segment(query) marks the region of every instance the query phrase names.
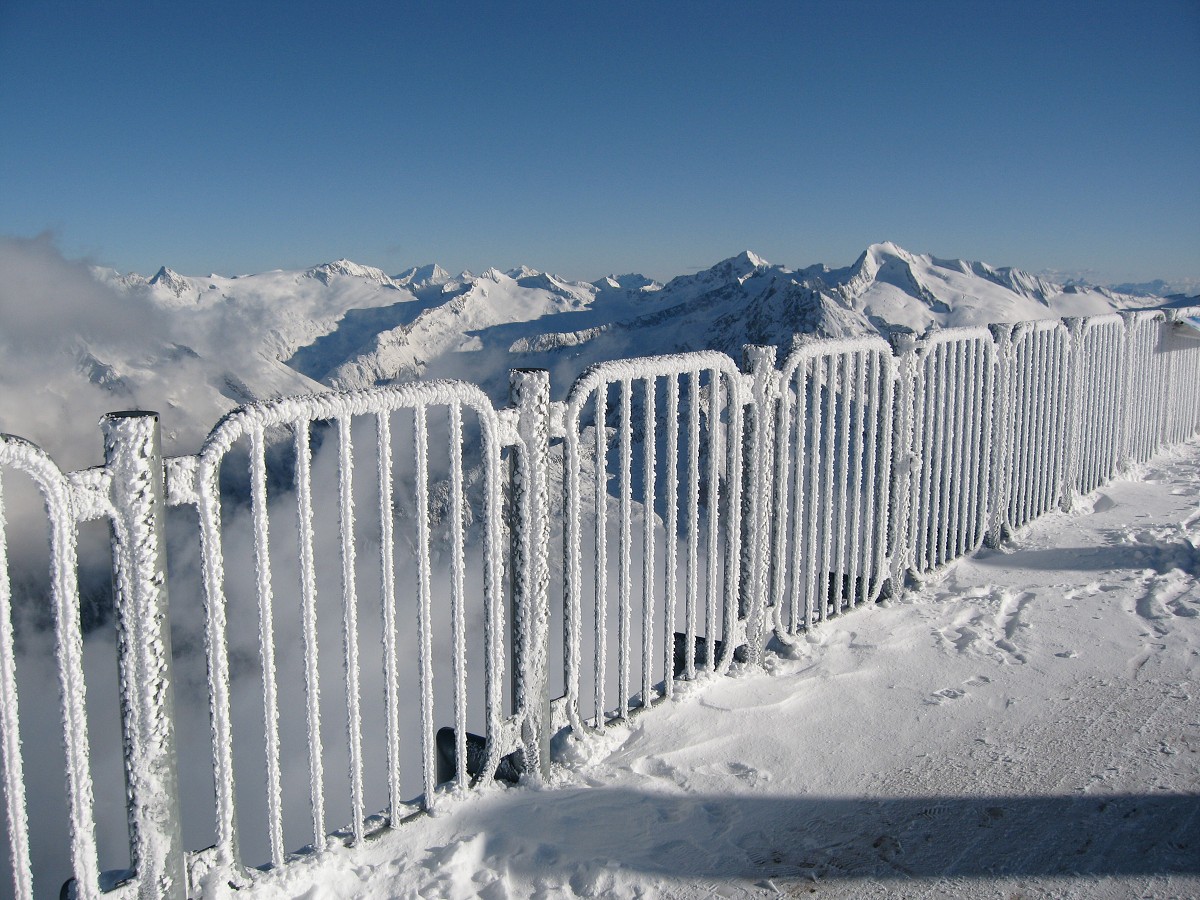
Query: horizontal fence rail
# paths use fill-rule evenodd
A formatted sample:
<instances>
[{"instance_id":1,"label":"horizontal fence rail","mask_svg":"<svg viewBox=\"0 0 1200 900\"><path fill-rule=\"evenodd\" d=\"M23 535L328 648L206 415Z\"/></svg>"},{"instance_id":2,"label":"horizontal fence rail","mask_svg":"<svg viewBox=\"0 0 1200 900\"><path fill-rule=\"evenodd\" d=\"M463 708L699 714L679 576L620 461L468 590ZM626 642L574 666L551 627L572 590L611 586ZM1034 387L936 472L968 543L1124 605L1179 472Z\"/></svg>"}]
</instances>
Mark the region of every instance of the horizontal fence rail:
<instances>
[{"instance_id":1,"label":"horizontal fence rail","mask_svg":"<svg viewBox=\"0 0 1200 900\"><path fill-rule=\"evenodd\" d=\"M12 896L45 896L69 874L68 896L185 898L218 881L246 888L300 856L359 841L492 779L537 781L548 773L551 734L565 728L579 740L671 696L676 682L760 665L770 639L786 643L822 622L936 575L961 556L997 541L1200 431L1200 308L1183 308L868 338L798 342L777 366L775 347L747 347L742 365L714 351L604 362L580 375L562 402L552 403L545 370L513 370L509 403L499 410L476 386L448 380L255 403L222 418L196 456L162 459L154 413L115 413L104 419L105 465L65 475L43 451L21 438L0 434L0 762ZM82 522L108 523L130 868L100 872L77 542ZM20 649L23 591L49 611L65 761L66 872L42 872L34 861L19 695L28 665ZM211 768L212 783L212 848L184 848L170 631L177 604L201 609ZM167 555L187 552L163 537L168 507L184 510L197 556L196 597L167 602ZM21 491L38 498L48 530L44 589L13 573L13 535L27 540ZM551 700L551 623L561 621L562 696ZM561 566L550 538L562 531Z\"/></svg>"}]
</instances>

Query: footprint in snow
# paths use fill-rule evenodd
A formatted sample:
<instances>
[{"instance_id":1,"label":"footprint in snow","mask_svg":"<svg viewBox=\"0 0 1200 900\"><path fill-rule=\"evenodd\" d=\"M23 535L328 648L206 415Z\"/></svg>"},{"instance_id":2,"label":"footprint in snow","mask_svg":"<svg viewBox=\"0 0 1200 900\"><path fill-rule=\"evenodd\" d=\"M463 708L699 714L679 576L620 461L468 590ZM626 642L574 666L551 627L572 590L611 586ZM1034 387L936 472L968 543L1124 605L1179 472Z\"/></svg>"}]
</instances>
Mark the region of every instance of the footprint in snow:
<instances>
[{"instance_id":1,"label":"footprint in snow","mask_svg":"<svg viewBox=\"0 0 1200 900\"><path fill-rule=\"evenodd\" d=\"M931 695L931 699L925 702L931 705L937 705L947 701L959 699L967 695L967 691L956 688L946 688L935 692Z\"/></svg>"}]
</instances>

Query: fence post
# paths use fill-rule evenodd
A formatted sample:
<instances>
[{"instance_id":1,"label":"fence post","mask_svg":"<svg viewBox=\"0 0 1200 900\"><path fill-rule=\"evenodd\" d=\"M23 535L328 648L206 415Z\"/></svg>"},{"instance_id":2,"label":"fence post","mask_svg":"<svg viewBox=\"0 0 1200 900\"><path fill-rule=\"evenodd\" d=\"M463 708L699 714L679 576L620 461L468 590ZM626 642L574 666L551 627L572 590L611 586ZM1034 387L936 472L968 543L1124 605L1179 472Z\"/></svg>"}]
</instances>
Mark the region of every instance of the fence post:
<instances>
[{"instance_id":1,"label":"fence post","mask_svg":"<svg viewBox=\"0 0 1200 900\"><path fill-rule=\"evenodd\" d=\"M144 900L185 900L187 889L179 810L177 763L174 728L173 683L167 585L163 538L165 512L163 463L157 412L127 411L107 414L101 421L107 470L112 475L114 592L117 618L118 656L132 868L137 872L138 896Z\"/></svg>"},{"instance_id":2,"label":"fence post","mask_svg":"<svg viewBox=\"0 0 1200 900\"><path fill-rule=\"evenodd\" d=\"M911 499L912 483L924 461L920 460L914 446L914 408L917 373L916 336L913 332L895 332L888 337L898 361L897 370L898 387L896 403L896 414L893 420L895 430L891 465L893 481L889 518L891 525L891 543L890 597L897 598L902 594L906 580L906 573L912 564L911 515Z\"/></svg>"},{"instance_id":3,"label":"fence post","mask_svg":"<svg viewBox=\"0 0 1200 900\"><path fill-rule=\"evenodd\" d=\"M510 369L510 398L517 411L517 429L520 440L515 448L516 456L513 483L513 523L511 560L513 577L512 617L514 658L511 672L514 710L520 722L526 773L538 781L549 775L550 747L550 704L548 670L549 647L549 532L548 485L549 447L549 372L543 369Z\"/></svg>"},{"instance_id":4,"label":"fence post","mask_svg":"<svg viewBox=\"0 0 1200 900\"><path fill-rule=\"evenodd\" d=\"M1083 369L1085 362L1083 356L1083 335L1084 319L1078 316L1064 319L1069 335L1069 370L1067 406L1067 429L1065 450L1066 454L1064 476L1059 508L1070 513L1079 494L1079 463L1083 413L1082 400Z\"/></svg>"},{"instance_id":5,"label":"fence post","mask_svg":"<svg viewBox=\"0 0 1200 900\"><path fill-rule=\"evenodd\" d=\"M1015 326L1010 323L995 323L988 326L996 345L997 377L992 419L992 458L990 462L991 489L989 495L988 526L984 545L993 548L999 547L1005 536L1006 513L1011 485L1010 463L1011 459L1012 421L1015 406L1014 383L1015 348L1013 337Z\"/></svg>"},{"instance_id":6,"label":"fence post","mask_svg":"<svg viewBox=\"0 0 1200 900\"><path fill-rule=\"evenodd\" d=\"M746 569L747 579L743 583L743 613L745 617L748 661L751 665L761 665L763 660L768 578L770 569L771 525L774 518L771 505L774 468L773 461L778 395L775 366L778 348L771 346L746 345L743 349L743 369L751 378L751 406L752 424L749 430L749 495L743 507L747 515Z\"/></svg>"}]
</instances>

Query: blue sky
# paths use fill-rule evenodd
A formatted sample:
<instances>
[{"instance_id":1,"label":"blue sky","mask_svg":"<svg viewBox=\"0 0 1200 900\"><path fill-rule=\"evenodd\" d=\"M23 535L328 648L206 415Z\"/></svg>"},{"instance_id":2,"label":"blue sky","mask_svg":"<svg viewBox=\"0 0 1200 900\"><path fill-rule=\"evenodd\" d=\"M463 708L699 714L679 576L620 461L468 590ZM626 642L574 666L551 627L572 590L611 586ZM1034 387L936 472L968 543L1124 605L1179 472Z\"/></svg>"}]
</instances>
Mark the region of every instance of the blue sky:
<instances>
[{"instance_id":1,"label":"blue sky","mask_svg":"<svg viewBox=\"0 0 1200 900\"><path fill-rule=\"evenodd\" d=\"M891 239L912 250L1040 270L1091 270L1100 280L1200 279L1200 2L1037 2L457 4L205 3L3 0L0 17L0 234L29 236L50 230L65 255L147 273L164 264L189 274L231 274L310 265L341 256L394 271L435 260L452 269L527 264L580 279L635 270L661 278L693 270L747 248L785 265L848 264L871 242Z\"/></svg>"}]
</instances>

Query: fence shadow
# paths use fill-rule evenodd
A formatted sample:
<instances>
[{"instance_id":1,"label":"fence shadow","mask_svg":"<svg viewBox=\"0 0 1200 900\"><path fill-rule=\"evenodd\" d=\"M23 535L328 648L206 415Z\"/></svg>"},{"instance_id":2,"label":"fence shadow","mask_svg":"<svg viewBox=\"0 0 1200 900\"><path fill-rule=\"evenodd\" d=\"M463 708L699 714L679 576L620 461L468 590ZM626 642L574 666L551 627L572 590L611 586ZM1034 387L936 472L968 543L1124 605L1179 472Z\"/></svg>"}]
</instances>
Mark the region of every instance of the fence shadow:
<instances>
[{"instance_id":1,"label":"fence shadow","mask_svg":"<svg viewBox=\"0 0 1200 900\"><path fill-rule=\"evenodd\" d=\"M1014 550L1010 552L988 552L977 554L972 562L986 566L1052 571L1068 571L1089 572L1127 569L1132 570L1152 569L1161 575L1177 568L1187 572L1200 571L1200 552L1183 540L1144 544L1117 546L1111 545L1080 547L1064 547L1046 550Z\"/></svg>"},{"instance_id":2,"label":"fence shadow","mask_svg":"<svg viewBox=\"0 0 1200 900\"><path fill-rule=\"evenodd\" d=\"M715 879L976 877L1089 875L1093 876L1200 875L1200 795L910 797L893 799L680 795L601 788L543 791L522 801L518 811L503 803L479 814L479 832L487 836L485 854L516 875L554 872L567 876L601 867L668 877Z\"/></svg>"}]
</instances>

